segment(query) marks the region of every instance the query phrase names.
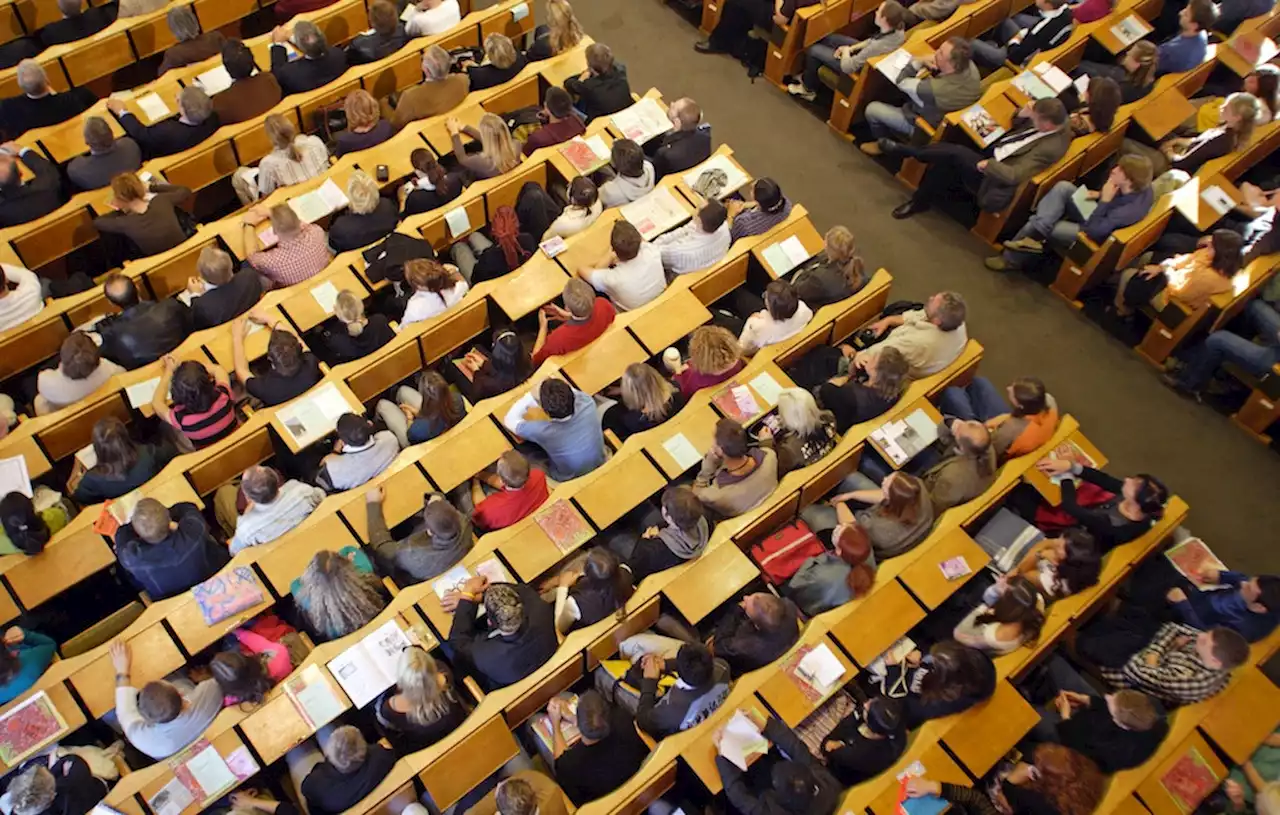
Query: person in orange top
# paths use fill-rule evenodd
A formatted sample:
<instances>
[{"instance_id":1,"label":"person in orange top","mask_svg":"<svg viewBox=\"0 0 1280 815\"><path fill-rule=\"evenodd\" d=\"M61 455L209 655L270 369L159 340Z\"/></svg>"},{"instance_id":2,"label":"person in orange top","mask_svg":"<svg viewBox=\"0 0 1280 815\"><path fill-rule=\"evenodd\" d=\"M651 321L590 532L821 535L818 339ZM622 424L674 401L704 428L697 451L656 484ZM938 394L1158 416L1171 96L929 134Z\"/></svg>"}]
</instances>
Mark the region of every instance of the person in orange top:
<instances>
[{"instance_id":1,"label":"person in orange top","mask_svg":"<svg viewBox=\"0 0 1280 815\"><path fill-rule=\"evenodd\" d=\"M1043 382L1033 377L1020 377L1006 388L1007 401L990 381L981 377L976 377L969 385L961 387L947 387L939 398L939 408L944 415L984 422L991 434L992 445L1000 462L1032 452L1050 439L1058 425L1059 415L1055 400L1047 391Z\"/></svg>"},{"instance_id":2,"label":"person in orange top","mask_svg":"<svg viewBox=\"0 0 1280 815\"><path fill-rule=\"evenodd\" d=\"M1243 265L1243 239L1238 233L1227 229L1217 229L1209 236L1202 238L1194 252L1171 257L1159 264L1146 265L1142 270L1130 269L1122 274L1115 305L1120 315L1125 316L1146 300L1159 309L1166 305L1169 298L1175 299L1189 310L1194 311L1208 304L1213 296L1232 291L1232 279Z\"/></svg>"}]
</instances>

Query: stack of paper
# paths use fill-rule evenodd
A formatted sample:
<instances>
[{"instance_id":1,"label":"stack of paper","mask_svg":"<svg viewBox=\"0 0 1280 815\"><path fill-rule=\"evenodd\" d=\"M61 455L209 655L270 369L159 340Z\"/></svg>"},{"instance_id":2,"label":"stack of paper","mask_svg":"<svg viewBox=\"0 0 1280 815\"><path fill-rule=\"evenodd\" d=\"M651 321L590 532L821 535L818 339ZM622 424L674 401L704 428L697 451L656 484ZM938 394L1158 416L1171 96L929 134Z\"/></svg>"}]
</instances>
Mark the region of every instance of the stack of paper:
<instances>
[{"instance_id":1,"label":"stack of paper","mask_svg":"<svg viewBox=\"0 0 1280 815\"><path fill-rule=\"evenodd\" d=\"M160 377L158 376L130 385L126 387L126 394L132 407L136 409L146 404L150 404L159 385Z\"/></svg>"},{"instance_id":2,"label":"stack of paper","mask_svg":"<svg viewBox=\"0 0 1280 815\"><path fill-rule=\"evenodd\" d=\"M388 688L395 684L402 652L412 644L395 620L391 620L328 662L328 669L347 694L355 707L361 708Z\"/></svg>"},{"instance_id":3,"label":"stack of paper","mask_svg":"<svg viewBox=\"0 0 1280 815\"><path fill-rule=\"evenodd\" d=\"M725 174L726 181L715 197L722 200L742 188L751 179L725 155L714 155L706 161L683 176L685 183L691 188L695 187L699 178L706 172L710 170L718 170Z\"/></svg>"},{"instance_id":4,"label":"stack of paper","mask_svg":"<svg viewBox=\"0 0 1280 815\"><path fill-rule=\"evenodd\" d=\"M136 99L136 103L141 110L147 117L151 123L157 122L171 115L171 111L159 95L153 92L140 97Z\"/></svg>"},{"instance_id":5,"label":"stack of paper","mask_svg":"<svg viewBox=\"0 0 1280 815\"><path fill-rule=\"evenodd\" d=\"M0 496L6 495L12 492L18 492L30 498L34 495L25 460L22 456L0 459Z\"/></svg>"},{"instance_id":6,"label":"stack of paper","mask_svg":"<svg viewBox=\"0 0 1280 815\"><path fill-rule=\"evenodd\" d=\"M620 210L623 218L637 228L644 240L649 241L681 223L688 217L686 212L676 199L669 187L659 186L650 193L639 199L623 206Z\"/></svg>"},{"instance_id":7,"label":"stack of paper","mask_svg":"<svg viewBox=\"0 0 1280 815\"><path fill-rule=\"evenodd\" d=\"M913 58L910 52L904 48L900 48L876 62L876 68L892 82L896 84L903 73L911 63Z\"/></svg>"},{"instance_id":8,"label":"stack of paper","mask_svg":"<svg viewBox=\"0 0 1280 815\"><path fill-rule=\"evenodd\" d=\"M580 174L588 174L597 170L609 162L612 153L601 136L596 135L587 138L575 137L558 148L561 154L573 167Z\"/></svg>"},{"instance_id":9,"label":"stack of paper","mask_svg":"<svg viewBox=\"0 0 1280 815\"><path fill-rule=\"evenodd\" d=\"M809 259L810 255L797 235L792 235L784 240L766 247L762 252L762 256L776 276L781 277Z\"/></svg>"},{"instance_id":10,"label":"stack of paper","mask_svg":"<svg viewBox=\"0 0 1280 815\"><path fill-rule=\"evenodd\" d=\"M299 447L304 447L333 431L340 416L354 411L334 383L330 382L318 388L311 393L279 411L278 415L284 426L290 433Z\"/></svg>"},{"instance_id":11,"label":"stack of paper","mask_svg":"<svg viewBox=\"0 0 1280 815\"><path fill-rule=\"evenodd\" d=\"M719 749L721 755L745 772L748 768L749 758L754 755L763 755L768 752L769 744L755 724L739 709L733 715L723 729Z\"/></svg>"},{"instance_id":12,"label":"stack of paper","mask_svg":"<svg viewBox=\"0 0 1280 815\"><path fill-rule=\"evenodd\" d=\"M1046 61L1036 65L1032 68L1040 77L1056 94L1060 94L1073 84L1070 77L1053 63Z\"/></svg>"},{"instance_id":13,"label":"stack of paper","mask_svg":"<svg viewBox=\"0 0 1280 815\"><path fill-rule=\"evenodd\" d=\"M665 110L652 98L644 98L632 106L612 115L612 122L615 128L627 138L642 144L673 129L673 125Z\"/></svg>"},{"instance_id":14,"label":"stack of paper","mask_svg":"<svg viewBox=\"0 0 1280 815\"><path fill-rule=\"evenodd\" d=\"M826 644L822 643L810 650L800 661L796 668L797 672L802 678L816 689L825 694L837 685L844 675L845 671L844 665L838 660Z\"/></svg>"},{"instance_id":15,"label":"stack of paper","mask_svg":"<svg viewBox=\"0 0 1280 815\"><path fill-rule=\"evenodd\" d=\"M233 81L223 65L219 64L218 66L195 77L195 81L205 92L207 96L212 96L231 87Z\"/></svg>"}]
</instances>

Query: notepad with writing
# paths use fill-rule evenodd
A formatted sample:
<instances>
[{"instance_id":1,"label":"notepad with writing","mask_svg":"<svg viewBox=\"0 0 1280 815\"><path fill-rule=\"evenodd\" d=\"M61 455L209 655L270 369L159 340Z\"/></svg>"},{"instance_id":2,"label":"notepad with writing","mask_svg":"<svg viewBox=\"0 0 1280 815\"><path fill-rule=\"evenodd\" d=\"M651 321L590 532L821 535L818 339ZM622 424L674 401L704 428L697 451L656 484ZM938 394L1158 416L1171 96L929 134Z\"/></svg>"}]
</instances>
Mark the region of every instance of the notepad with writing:
<instances>
[{"instance_id":1,"label":"notepad with writing","mask_svg":"<svg viewBox=\"0 0 1280 815\"><path fill-rule=\"evenodd\" d=\"M338 682L356 707L361 708L395 683L402 652L412 644L409 638L394 620L390 620L330 661L327 666L329 671Z\"/></svg>"}]
</instances>

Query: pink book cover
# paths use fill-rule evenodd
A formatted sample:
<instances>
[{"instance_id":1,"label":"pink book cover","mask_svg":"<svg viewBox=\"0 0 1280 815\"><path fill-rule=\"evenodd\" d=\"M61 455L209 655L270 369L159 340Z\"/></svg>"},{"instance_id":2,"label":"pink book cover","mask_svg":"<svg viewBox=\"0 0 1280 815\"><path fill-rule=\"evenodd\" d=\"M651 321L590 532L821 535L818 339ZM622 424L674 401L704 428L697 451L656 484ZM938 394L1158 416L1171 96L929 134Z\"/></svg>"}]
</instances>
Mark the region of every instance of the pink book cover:
<instances>
[{"instance_id":1,"label":"pink book cover","mask_svg":"<svg viewBox=\"0 0 1280 815\"><path fill-rule=\"evenodd\" d=\"M1216 788L1220 780L1214 770L1195 747L1191 747L1161 779L1161 784L1182 813L1190 813L1194 811L1209 793Z\"/></svg>"},{"instance_id":2,"label":"pink book cover","mask_svg":"<svg viewBox=\"0 0 1280 815\"><path fill-rule=\"evenodd\" d=\"M33 695L0 718L0 759L8 766L12 767L65 732L67 727L56 707L47 694L42 691Z\"/></svg>"},{"instance_id":3,"label":"pink book cover","mask_svg":"<svg viewBox=\"0 0 1280 815\"><path fill-rule=\"evenodd\" d=\"M251 567L240 566L218 574L193 588L192 592L200 607L206 625L212 625L262 602L264 598L263 590L257 580Z\"/></svg>"},{"instance_id":4,"label":"pink book cover","mask_svg":"<svg viewBox=\"0 0 1280 815\"><path fill-rule=\"evenodd\" d=\"M561 499L535 515L535 521L563 553L575 550L593 536L593 532L587 523L568 501Z\"/></svg>"}]
</instances>

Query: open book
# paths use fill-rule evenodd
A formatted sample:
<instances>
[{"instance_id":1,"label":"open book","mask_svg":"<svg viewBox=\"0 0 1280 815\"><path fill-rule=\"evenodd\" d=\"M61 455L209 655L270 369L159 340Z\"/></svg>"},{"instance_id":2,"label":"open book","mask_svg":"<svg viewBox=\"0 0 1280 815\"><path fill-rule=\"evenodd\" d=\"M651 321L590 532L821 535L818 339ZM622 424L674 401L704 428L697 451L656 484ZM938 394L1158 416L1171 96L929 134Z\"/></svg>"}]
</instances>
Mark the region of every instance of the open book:
<instances>
[{"instance_id":1,"label":"open book","mask_svg":"<svg viewBox=\"0 0 1280 815\"><path fill-rule=\"evenodd\" d=\"M875 440L883 452L888 455L894 465L900 467L938 439L937 426L929 415L922 409L916 409L901 420L888 422L870 433L870 437Z\"/></svg>"},{"instance_id":2,"label":"open book","mask_svg":"<svg viewBox=\"0 0 1280 815\"><path fill-rule=\"evenodd\" d=\"M333 212L348 206L349 202L345 194L332 179L327 179L321 186L302 195L289 199L288 204L301 221L313 223Z\"/></svg>"},{"instance_id":3,"label":"open book","mask_svg":"<svg viewBox=\"0 0 1280 815\"><path fill-rule=\"evenodd\" d=\"M305 723L314 731L333 720L343 712L343 706L318 665L312 664L284 681L284 691Z\"/></svg>"},{"instance_id":4,"label":"open book","mask_svg":"<svg viewBox=\"0 0 1280 815\"><path fill-rule=\"evenodd\" d=\"M44 691L38 691L0 717L0 758L6 766L13 767L66 732L68 728L56 706Z\"/></svg>"},{"instance_id":5,"label":"open book","mask_svg":"<svg viewBox=\"0 0 1280 815\"><path fill-rule=\"evenodd\" d=\"M613 126L627 138L642 144L673 129L673 125L666 112L657 101L651 98L644 98L631 106L611 115Z\"/></svg>"},{"instance_id":6,"label":"open book","mask_svg":"<svg viewBox=\"0 0 1280 815\"><path fill-rule=\"evenodd\" d=\"M687 214L668 187L659 186L646 195L621 207L620 211L624 219L636 227L644 240L650 241L686 220Z\"/></svg>"},{"instance_id":7,"label":"open book","mask_svg":"<svg viewBox=\"0 0 1280 815\"><path fill-rule=\"evenodd\" d=\"M330 661L327 667L357 708L363 707L396 682L401 652L413 643L394 620L390 620Z\"/></svg>"},{"instance_id":8,"label":"open book","mask_svg":"<svg viewBox=\"0 0 1280 815\"><path fill-rule=\"evenodd\" d=\"M329 382L316 389L277 413L281 421L299 447L304 447L333 431L337 421L342 415L352 412L352 408L334 383Z\"/></svg>"},{"instance_id":9,"label":"open book","mask_svg":"<svg viewBox=\"0 0 1280 815\"><path fill-rule=\"evenodd\" d=\"M579 174L588 174L602 167L610 161L611 152L599 135L595 135L587 138L575 137L559 147L559 152L573 167Z\"/></svg>"}]
</instances>

